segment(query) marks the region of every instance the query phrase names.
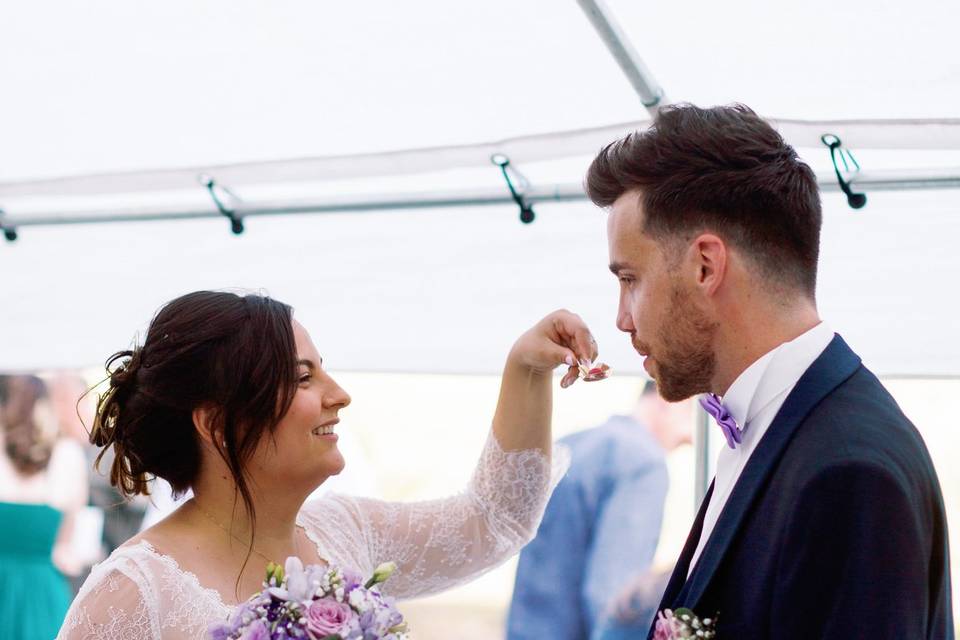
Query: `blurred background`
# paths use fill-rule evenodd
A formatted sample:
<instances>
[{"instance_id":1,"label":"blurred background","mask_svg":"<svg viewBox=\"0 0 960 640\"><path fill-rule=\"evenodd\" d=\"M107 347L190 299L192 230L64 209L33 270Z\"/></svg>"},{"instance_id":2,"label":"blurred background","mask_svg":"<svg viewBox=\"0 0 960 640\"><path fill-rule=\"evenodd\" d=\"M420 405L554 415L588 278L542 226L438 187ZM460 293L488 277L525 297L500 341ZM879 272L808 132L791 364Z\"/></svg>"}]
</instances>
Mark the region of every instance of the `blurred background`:
<instances>
[{"instance_id":1,"label":"blurred background","mask_svg":"<svg viewBox=\"0 0 960 640\"><path fill-rule=\"evenodd\" d=\"M598 147L650 121L639 84L670 102L744 103L773 120L822 181L824 216L818 301L821 314L879 375L928 442L947 502L957 577L960 437L954 425L960 389L960 310L956 280L960 267L960 56L955 45L958 4L936 0L791 4L741 0L718 3L489 2L455 7L436 1L343 3L202 1L161 3L41 1L0 5L0 226L9 240L0 244L0 375L37 374L46 389L36 408L42 477L20 494L69 514L69 540L49 514L38 513L37 527L54 531L55 565L77 583L90 563L171 506L158 499L119 510L103 479L88 476L92 454L75 411L81 390L100 382L105 357L138 341L156 309L177 295L202 288L264 291L293 305L333 373L354 398L341 423L348 468L328 489L406 500L447 495L464 487L484 441L496 400L499 369L514 338L544 314L562 306L581 314L593 330L613 378L557 392L553 419L558 439L632 412L644 382L639 359L614 327L617 285L607 270L604 215L584 200L578 184ZM504 638L517 560L471 584L405 607L418 637ZM667 569L678 554L715 459L717 440L690 412L692 441L664 456L669 482L650 570ZM532 203L536 218L525 225L493 153L510 159L510 182ZM833 167L868 198L865 208L851 209ZM587 15L603 10L619 31L603 38ZM852 154L833 161L822 135L835 135ZM619 42L636 75L627 76L610 51ZM244 232L234 234L228 213L243 221ZM24 476L11 462L3 479ZM91 395L78 408L89 416Z\"/></svg>"}]
</instances>

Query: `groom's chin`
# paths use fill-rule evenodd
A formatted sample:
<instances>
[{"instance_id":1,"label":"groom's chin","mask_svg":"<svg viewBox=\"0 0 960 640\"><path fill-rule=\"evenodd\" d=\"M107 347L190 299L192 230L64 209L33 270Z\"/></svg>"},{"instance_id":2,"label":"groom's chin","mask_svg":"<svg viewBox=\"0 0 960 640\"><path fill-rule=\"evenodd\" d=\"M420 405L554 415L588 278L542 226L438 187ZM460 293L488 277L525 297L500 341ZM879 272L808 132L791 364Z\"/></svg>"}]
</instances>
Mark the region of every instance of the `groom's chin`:
<instances>
[{"instance_id":1,"label":"groom's chin","mask_svg":"<svg viewBox=\"0 0 960 640\"><path fill-rule=\"evenodd\" d=\"M691 383L691 380L684 378L681 379L659 371L654 366L651 376L656 384L658 392L662 399L671 403L684 401L694 396L704 392Z\"/></svg>"}]
</instances>

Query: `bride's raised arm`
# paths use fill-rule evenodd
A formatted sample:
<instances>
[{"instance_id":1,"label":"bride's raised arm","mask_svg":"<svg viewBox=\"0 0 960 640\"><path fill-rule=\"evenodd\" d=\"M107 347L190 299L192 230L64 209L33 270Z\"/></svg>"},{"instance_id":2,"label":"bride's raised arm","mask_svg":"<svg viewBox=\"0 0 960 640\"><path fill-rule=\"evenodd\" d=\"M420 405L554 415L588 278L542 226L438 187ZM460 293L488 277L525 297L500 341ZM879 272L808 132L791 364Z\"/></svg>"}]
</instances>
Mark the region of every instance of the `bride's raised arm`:
<instances>
[{"instance_id":1,"label":"bride's raised arm","mask_svg":"<svg viewBox=\"0 0 960 640\"><path fill-rule=\"evenodd\" d=\"M559 310L545 318L516 341L507 360L492 428L472 478L463 493L444 499L410 503L396 503L338 495L306 506L303 513L308 530L322 529L337 556L365 561L367 572L381 562L396 561L398 569L384 587L388 594L404 598L428 594L461 584L491 569L512 556L535 535L551 490L565 469L563 460L551 460L552 370L564 363L569 368L560 385L566 387L577 379L576 361L581 358L595 359L597 347L582 319L571 313Z\"/></svg>"}]
</instances>

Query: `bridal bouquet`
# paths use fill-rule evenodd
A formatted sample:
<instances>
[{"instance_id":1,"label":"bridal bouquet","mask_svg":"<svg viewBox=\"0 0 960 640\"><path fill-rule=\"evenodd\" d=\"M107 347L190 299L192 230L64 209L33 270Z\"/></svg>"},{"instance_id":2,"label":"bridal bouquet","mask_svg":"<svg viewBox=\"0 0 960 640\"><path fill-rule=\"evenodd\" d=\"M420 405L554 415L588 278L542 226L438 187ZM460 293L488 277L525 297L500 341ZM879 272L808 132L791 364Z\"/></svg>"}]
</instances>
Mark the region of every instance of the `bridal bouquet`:
<instances>
[{"instance_id":1,"label":"bridal bouquet","mask_svg":"<svg viewBox=\"0 0 960 640\"><path fill-rule=\"evenodd\" d=\"M392 562L380 565L369 580L363 583L361 577L347 570L311 565L304 567L299 558L289 557L283 568L273 562L268 565L263 590L236 608L228 622L212 623L208 630L208 640L274 640L281 639L326 640L407 640L406 624L390 598L381 595L377 586L388 578L396 567Z\"/></svg>"}]
</instances>

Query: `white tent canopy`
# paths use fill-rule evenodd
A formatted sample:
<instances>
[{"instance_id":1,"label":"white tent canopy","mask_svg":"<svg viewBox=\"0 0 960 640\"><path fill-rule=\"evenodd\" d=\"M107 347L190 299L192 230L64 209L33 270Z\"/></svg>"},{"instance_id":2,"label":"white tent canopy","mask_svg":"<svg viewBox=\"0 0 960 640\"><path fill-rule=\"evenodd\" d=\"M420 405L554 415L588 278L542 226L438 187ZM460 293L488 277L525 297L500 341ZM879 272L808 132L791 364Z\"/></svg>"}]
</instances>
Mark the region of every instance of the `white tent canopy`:
<instances>
[{"instance_id":1,"label":"white tent canopy","mask_svg":"<svg viewBox=\"0 0 960 640\"><path fill-rule=\"evenodd\" d=\"M490 3L452 7L447 3L302 3L172 2L152 7L108 0L81 5L53 0L0 6L0 79L8 97L0 105L0 209L21 226L19 241L0 245L0 268L7 295L0 309L0 369L91 365L127 345L163 301L197 288L262 289L293 304L332 367L359 370L494 372L514 338L540 315L561 305L579 312L592 324L605 359L619 371L639 371L639 361L613 326L617 287L607 271L604 216L577 195L577 185L594 149L645 122L646 112L575 3ZM741 101L771 117L817 171L827 189L819 297L822 315L882 374L960 376L960 348L953 337L960 313L954 280L960 261L950 242L960 231L960 190L877 191L884 184L906 185L911 174L955 188L960 170L960 56L951 44L958 11L951 3L811 3L789 8L756 2L686 4L609 2L624 29L672 98L707 104ZM261 203L328 203L436 199L446 207L248 218L245 235L232 237L225 219L31 227L31 223L123 212L148 216L162 212L218 214L197 176L207 173L239 196L238 212ZM854 182L869 193L867 208L853 212L836 190L822 133L838 134L864 167ZM538 219L522 226L490 153L505 153L530 182ZM488 207L450 206L471 193Z\"/></svg>"}]
</instances>

